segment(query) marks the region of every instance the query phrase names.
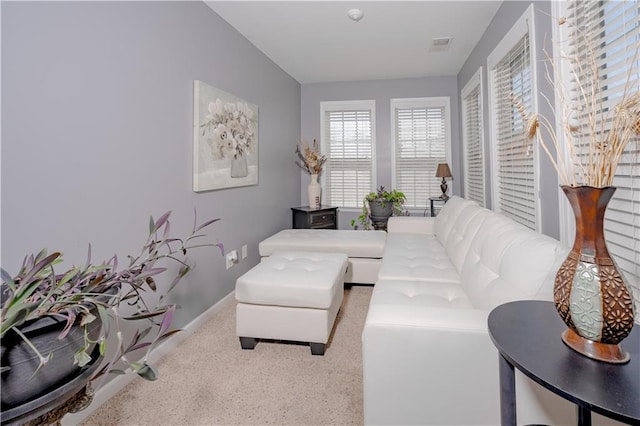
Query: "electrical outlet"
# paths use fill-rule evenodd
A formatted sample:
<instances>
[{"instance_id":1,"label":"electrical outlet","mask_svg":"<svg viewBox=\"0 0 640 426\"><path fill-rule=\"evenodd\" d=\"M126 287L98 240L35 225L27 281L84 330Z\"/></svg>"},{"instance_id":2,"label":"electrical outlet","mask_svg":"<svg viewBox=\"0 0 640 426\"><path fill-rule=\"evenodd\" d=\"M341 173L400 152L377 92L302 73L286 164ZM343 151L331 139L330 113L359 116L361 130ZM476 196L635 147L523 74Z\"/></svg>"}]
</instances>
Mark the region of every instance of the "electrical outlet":
<instances>
[{"instance_id":1,"label":"electrical outlet","mask_svg":"<svg viewBox=\"0 0 640 426\"><path fill-rule=\"evenodd\" d=\"M227 270L231 268L235 263L238 263L238 255L237 250L232 251L226 255L226 268Z\"/></svg>"},{"instance_id":2,"label":"electrical outlet","mask_svg":"<svg viewBox=\"0 0 640 426\"><path fill-rule=\"evenodd\" d=\"M247 246L246 244L242 246L241 253L241 258L244 259L247 257Z\"/></svg>"}]
</instances>

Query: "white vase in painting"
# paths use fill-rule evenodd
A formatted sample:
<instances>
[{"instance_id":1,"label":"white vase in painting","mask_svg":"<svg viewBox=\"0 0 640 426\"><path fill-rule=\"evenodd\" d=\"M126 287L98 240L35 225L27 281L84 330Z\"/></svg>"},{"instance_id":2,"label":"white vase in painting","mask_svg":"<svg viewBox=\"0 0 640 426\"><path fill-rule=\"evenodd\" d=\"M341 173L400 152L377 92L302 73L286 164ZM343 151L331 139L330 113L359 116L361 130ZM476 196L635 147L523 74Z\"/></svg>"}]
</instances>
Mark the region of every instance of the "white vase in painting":
<instances>
[{"instance_id":1,"label":"white vase in painting","mask_svg":"<svg viewBox=\"0 0 640 426\"><path fill-rule=\"evenodd\" d=\"M231 157L230 164L230 174L232 178L242 178L248 176L248 168L246 156L241 153L237 153Z\"/></svg>"}]
</instances>

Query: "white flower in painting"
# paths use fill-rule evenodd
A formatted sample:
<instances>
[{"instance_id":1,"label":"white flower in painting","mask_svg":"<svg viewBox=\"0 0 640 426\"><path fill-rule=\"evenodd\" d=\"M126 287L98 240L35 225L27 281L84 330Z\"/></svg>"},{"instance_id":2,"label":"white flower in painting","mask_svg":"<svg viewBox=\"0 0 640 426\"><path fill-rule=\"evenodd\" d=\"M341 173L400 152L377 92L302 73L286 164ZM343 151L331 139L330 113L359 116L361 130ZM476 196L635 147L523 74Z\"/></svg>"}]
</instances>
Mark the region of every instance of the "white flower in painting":
<instances>
[{"instance_id":1,"label":"white flower in painting","mask_svg":"<svg viewBox=\"0 0 640 426\"><path fill-rule=\"evenodd\" d=\"M214 136L218 142L218 145L222 151L226 156L231 155L236 148L236 141L231 128L229 128L224 124L218 124L214 131Z\"/></svg>"},{"instance_id":2,"label":"white flower in painting","mask_svg":"<svg viewBox=\"0 0 640 426\"><path fill-rule=\"evenodd\" d=\"M221 145L225 143L228 140L232 138L232 134L225 124L217 124L213 131L213 134L215 138L219 143Z\"/></svg>"},{"instance_id":3,"label":"white flower in painting","mask_svg":"<svg viewBox=\"0 0 640 426\"><path fill-rule=\"evenodd\" d=\"M213 160L220 160L224 158L224 154L217 140L213 138L208 138L206 143L210 146L211 156Z\"/></svg>"},{"instance_id":4,"label":"white flower in painting","mask_svg":"<svg viewBox=\"0 0 640 426\"><path fill-rule=\"evenodd\" d=\"M237 146L241 147L246 149L247 145L247 139L246 139L244 134L242 133L238 133L235 138Z\"/></svg>"},{"instance_id":5,"label":"white flower in painting","mask_svg":"<svg viewBox=\"0 0 640 426\"><path fill-rule=\"evenodd\" d=\"M203 135L208 130L210 131L217 126L216 125L225 121L224 114L224 105L220 99L218 99L214 102L210 102L208 106L208 113L205 117L206 121L200 126L204 128L203 131Z\"/></svg>"},{"instance_id":6,"label":"white flower in painting","mask_svg":"<svg viewBox=\"0 0 640 426\"><path fill-rule=\"evenodd\" d=\"M201 124L203 131L203 137L208 131L213 136L206 140L211 149L211 155L214 160L251 153L255 152L256 144L256 132L257 126L255 113L248 104L240 102L234 103L225 103L219 98L214 102L210 102L208 106L208 113L205 117L205 122Z\"/></svg>"},{"instance_id":7,"label":"white flower in painting","mask_svg":"<svg viewBox=\"0 0 640 426\"><path fill-rule=\"evenodd\" d=\"M239 113L237 109L235 104L229 103L228 103L224 105L225 113L226 120L229 121L237 120L239 116Z\"/></svg>"}]
</instances>

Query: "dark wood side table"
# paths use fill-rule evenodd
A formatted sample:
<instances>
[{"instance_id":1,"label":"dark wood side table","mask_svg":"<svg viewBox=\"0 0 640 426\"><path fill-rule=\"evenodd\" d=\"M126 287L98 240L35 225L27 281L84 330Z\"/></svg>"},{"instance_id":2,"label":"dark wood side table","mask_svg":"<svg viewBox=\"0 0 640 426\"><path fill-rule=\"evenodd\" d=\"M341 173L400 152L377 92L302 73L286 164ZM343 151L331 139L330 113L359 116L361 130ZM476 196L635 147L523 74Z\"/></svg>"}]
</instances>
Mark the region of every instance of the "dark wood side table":
<instances>
[{"instance_id":1,"label":"dark wood side table","mask_svg":"<svg viewBox=\"0 0 640 426\"><path fill-rule=\"evenodd\" d=\"M499 353L499 364L502 425L516 425L516 409L515 368L545 388L577 405L577 424L587 426L591 425L591 411L619 421L640 426L640 327L636 325L629 336L619 344L630 353L631 361L626 364L610 364L590 359L575 352L563 343L560 335L567 328L558 315L552 302L540 301L519 301L508 303L495 308L488 317L489 334Z\"/></svg>"},{"instance_id":2,"label":"dark wood side table","mask_svg":"<svg viewBox=\"0 0 640 426\"><path fill-rule=\"evenodd\" d=\"M311 208L306 206L292 208L292 227L295 229L337 229L338 219L337 213L338 207L322 206L319 208Z\"/></svg>"},{"instance_id":3,"label":"dark wood side table","mask_svg":"<svg viewBox=\"0 0 640 426\"><path fill-rule=\"evenodd\" d=\"M430 211L431 217L435 217L437 215L436 211L435 206L436 203L440 203L443 205L447 202L449 198L435 197L431 197L429 198L430 204ZM442 207L441 205L440 208Z\"/></svg>"}]
</instances>

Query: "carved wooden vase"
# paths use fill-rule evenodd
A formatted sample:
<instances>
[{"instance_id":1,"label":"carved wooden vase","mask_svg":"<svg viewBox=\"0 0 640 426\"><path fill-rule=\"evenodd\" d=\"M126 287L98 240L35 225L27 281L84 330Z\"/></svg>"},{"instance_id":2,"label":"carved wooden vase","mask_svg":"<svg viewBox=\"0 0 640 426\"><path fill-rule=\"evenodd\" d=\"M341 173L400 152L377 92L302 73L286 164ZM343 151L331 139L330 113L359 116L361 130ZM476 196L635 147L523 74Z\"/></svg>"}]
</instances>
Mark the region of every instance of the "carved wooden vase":
<instances>
[{"instance_id":1,"label":"carved wooden vase","mask_svg":"<svg viewBox=\"0 0 640 426\"><path fill-rule=\"evenodd\" d=\"M630 287L621 274L608 251L604 237L604 217L606 208L616 188L612 187L598 188L587 186L561 186L574 211L576 223L576 233L573 248L557 273L554 288L554 300L556 308L569 329L562 334L563 342L576 351L590 358L612 363L624 363L629 361L629 354L620 347L619 342L629 335L634 323L634 304Z\"/></svg>"}]
</instances>

